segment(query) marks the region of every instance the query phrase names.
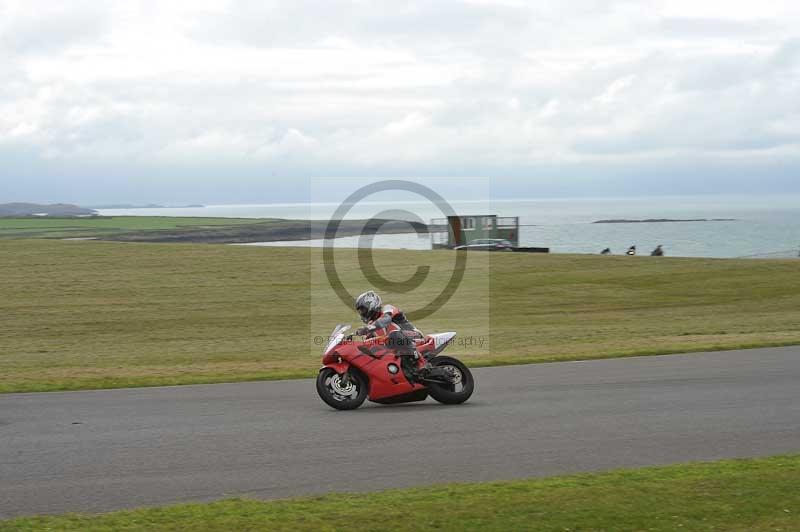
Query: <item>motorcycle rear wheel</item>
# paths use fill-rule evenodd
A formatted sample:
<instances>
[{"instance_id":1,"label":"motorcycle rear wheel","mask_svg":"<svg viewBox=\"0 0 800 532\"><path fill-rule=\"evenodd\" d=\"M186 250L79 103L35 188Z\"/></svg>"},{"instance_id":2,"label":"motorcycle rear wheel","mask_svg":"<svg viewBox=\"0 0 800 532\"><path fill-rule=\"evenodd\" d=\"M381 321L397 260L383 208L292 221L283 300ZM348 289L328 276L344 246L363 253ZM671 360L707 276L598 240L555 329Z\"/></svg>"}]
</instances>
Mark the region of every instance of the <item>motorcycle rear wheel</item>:
<instances>
[{"instance_id":1,"label":"motorcycle rear wheel","mask_svg":"<svg viewBox=\"0 0 800 532\"><path fill-rule=\"evenodd\" d=\"M442 404L460 404L468 400L474 391L474 379L471 372L467 366L455 358L443 356L432 358L430 362L432 366L444 368L450 368L453 375L453 382L447 384L427 381L429 395Z\"/></svg>"},{"instance_id":2,"label":"motorcycle rear wheel","mask_svg":"<svg viewBox=\"0 0 800 532\"><path fill-rule=\"evenodd\" d=\"M344 387L341 383L341 377L337 372L330 368L323 368L318 375L316 382L316 389L321 399L327 404L333 408L339 410L352 410L358 408L366 399L368 392L368 382L361 374L353 371L349 372L349 377L350 383Z\"/></svg>"}]
</instances>

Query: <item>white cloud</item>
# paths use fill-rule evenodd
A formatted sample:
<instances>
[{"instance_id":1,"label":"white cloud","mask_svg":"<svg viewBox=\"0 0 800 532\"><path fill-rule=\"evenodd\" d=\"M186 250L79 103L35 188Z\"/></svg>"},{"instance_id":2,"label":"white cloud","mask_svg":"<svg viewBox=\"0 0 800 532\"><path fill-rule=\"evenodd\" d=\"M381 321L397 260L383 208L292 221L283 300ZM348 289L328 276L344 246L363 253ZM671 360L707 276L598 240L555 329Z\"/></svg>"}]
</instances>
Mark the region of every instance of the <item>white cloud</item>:
<instances>
[{"instance_id":1,"label":"white cloud","mask_svg":"<svg viewBox=\"0 0 800 532\"><path fill-rule=\"evenodd\" d=\"M607 86L601 94L594 99L601 103L608 104L612 103L616 100L619 100L621 95L625 89L631 85L635 78L635 75L631 74L615 80Z\"/></svg>"},{"instance_id":2,"label":"white cloud","mask_svg":"<svg viewBox=\"0 0 800 532\"><path fill-rule=\"evenodd\" d=\"M800 161L800 8L796 2L674 0L541 3L515 1L369 2L344 0L250 1L187 2L0 2L0 148L73 165L102 161L127 166L159 164L160 174L169 176L170 168L212 163L232 169L266 166L288 172L313 167L317 172L354 173L413 166L423 175L451 167L522 171L535 165L609 162L635 166L657 154L662 163L692 157L716 160L728 154L756 159L776 151Z\"/></svg>"},{"instance_id":3,"label":"white cloud","mask_svg":"<svg viewBox=\"0 0 800 532\"><path fill-rule=\"evenodd\" d=\"M430 121L428 117L420 113L414 112L397 121L387 124L383 129L388 135L404 135L417 132L429 125Z\"/></svg>"}]
</instances>

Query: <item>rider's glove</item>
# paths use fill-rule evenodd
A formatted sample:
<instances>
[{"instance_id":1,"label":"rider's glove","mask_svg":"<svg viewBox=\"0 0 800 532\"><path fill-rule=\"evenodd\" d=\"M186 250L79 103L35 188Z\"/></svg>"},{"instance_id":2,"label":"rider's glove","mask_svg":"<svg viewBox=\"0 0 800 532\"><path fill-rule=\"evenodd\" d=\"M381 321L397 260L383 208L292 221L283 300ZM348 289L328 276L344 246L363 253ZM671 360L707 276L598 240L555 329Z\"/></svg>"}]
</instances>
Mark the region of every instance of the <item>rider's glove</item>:
<instances>
[{"instance_id":1,"label":"rider's glove","mask_svg":"<svg viewBox=\"0 0 800 532\"><path fill-rule=\"evenodd\" d=\"M355 335L362 336L364 336L371 332L371 329L368 327L362 327L355 331Z\"/></svg>"}]
</instances>

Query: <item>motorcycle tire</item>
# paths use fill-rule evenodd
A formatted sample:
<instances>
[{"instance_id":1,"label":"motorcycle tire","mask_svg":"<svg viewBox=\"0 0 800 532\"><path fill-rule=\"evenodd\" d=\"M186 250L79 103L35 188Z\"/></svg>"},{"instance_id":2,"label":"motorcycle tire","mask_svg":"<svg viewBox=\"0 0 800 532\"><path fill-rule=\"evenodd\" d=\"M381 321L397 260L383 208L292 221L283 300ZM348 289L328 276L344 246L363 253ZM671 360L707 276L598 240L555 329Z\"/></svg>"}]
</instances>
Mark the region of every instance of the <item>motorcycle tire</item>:
<instances>
[{"instance_id":1,"label":"motorcycle tire","mask_svg":"<svg viewBox=\"0 0 800 532\"><path fill-rule=\"evenodd\" d=\"M321 399L328 405L337 410L352 410L358 408L365 400L368 394L368 381L362 374L352 371L349 373L350 377L350 385L343 387L339 384L340 375L331 368L323 368L318 375L316 382L316 389Z\"/></svg>"},{"instance_id":2,"label":"motorcycle tire","mask_svg":"<svg viewBox=\"0 0 800 532\"><path fill-rule=\"evenodd\" d=\"M442 404L460 404L468 400L474 391L474 379L471 372L467 366L455 358L443 356L433 358L430 362L432 366L439 367L450 367L456 369L455 373L460 376L458 382L452 384L448 384L433 382L427 382L429 395Z\"/></svg>"}]
</instances>

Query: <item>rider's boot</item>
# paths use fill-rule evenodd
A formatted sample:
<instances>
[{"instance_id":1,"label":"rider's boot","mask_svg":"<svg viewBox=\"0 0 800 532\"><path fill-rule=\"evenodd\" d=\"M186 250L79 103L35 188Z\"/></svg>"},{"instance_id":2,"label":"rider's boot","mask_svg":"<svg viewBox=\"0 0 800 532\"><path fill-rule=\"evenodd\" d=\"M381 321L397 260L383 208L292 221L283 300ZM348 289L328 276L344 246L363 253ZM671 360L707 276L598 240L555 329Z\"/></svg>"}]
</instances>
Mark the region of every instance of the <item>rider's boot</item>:
<instances>
[{"instance_id":1,"label":"rider's boot","mask_svg":"<svg viewBox=\"0 0 800 532\"><path fill-rule=\"evenodd\" d=\"M433 367L428 360L424 359L417 353L415 353L416 358L417 362L421 357L423 361L423 366L416 366L415 370L418 376L422 378L426 377L432 368Z\"/></svg>"},{"instance_id":2,"label":"rider's boot","mask_svg":"<svg viewBox=\"0 0 800 532\"><path fill-rule=\"evenodd\" d=\"M406 371L407 377L410 377L408 381L421 382L427 376L432 366L426 359L423 366L418 365L421 357L416 350L412 354L406 355L402 357L403 366Z\"/></svg>"}]
</instances>

